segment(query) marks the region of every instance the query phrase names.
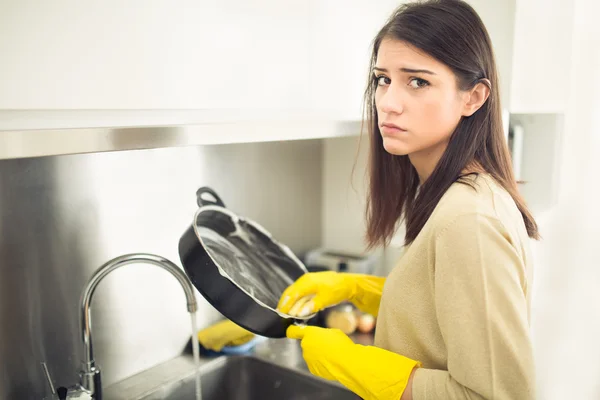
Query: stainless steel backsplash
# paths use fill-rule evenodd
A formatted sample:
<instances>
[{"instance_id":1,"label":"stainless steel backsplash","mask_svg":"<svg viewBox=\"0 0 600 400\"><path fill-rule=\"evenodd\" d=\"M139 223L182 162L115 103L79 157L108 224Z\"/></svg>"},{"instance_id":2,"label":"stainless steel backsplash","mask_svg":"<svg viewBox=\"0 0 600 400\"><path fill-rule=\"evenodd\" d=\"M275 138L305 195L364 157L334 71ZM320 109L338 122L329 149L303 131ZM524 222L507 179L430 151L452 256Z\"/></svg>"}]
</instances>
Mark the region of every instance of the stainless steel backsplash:
<instances>
[{"instance_id":1,"label":"stainless steel backsplash","mask_svg":"<svg viewBox=\"0 0 600 400\"><path fill-rule=\"evenodd\" d=\"M79 298L84 285L95 269L113 257L130 252L148 252L162 255L180 265L177 249L179 237L191 222L196 209L195 192L199 186L210 185L221 195L227 207L260 223L278 239L300 254L321 244L321 185L322 143L318 140L273 143L224 145L76 155L0 161L0 399L40 399L51 394L40 363L46 362L56 387L76 383L82 351L79 329ZM168 273L152 265L127 265L102 281L93 299L92 312L95 354L106 386L180 354L190 339L191 327L182 289ZM200 304L198 315L200 328L208 325L222 317L197 293Z\"/></svg>"}]
</instances>

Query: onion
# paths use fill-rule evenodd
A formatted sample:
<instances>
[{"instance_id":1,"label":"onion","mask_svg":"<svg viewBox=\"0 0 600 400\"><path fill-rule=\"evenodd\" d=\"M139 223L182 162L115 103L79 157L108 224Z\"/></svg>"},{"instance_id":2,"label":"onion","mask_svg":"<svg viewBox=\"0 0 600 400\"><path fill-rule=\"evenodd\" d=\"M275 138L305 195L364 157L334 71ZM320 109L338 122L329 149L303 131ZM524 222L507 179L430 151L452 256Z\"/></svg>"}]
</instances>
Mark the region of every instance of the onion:
<instances>
[{"instance_id":1,"label":"onion","mask_svg":"<svg viewBox=\"0 0 600 400\"><path fill-rule=\"evenodd\" d=\"M333 310L326 316L326 323L327 327L339 329L346 334L352 334L356 330L357 324L357 319L353 312Z\"/></svg>"},{"instance_id":2,"label":"onion","mask_svg":"<svg viewBox=\"0 0 600 400\"><path fill-rule=\"evenodd\" d=\"M360 315L358 318L357 324L357 328L360 332L364 333L368 333L372 331L374 329L375 325L375 317L370 314L365 314L367 313Z\"/></svg>"}]
</instances>

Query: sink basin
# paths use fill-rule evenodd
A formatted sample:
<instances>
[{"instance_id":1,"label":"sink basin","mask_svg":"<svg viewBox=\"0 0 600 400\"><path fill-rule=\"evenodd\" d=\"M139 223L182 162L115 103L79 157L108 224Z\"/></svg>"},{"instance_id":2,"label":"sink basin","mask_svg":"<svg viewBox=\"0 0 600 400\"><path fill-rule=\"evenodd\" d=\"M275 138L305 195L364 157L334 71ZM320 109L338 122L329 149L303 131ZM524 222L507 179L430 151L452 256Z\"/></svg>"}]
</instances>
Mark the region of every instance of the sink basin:
<instances>
[{"instance_id":1,"label":"sink basin","mask_svg":"<svg viewBox=\"0 0 600 400\"><path fill-rule=\"evenodd\" d=\"M313 376L307 373L276 365L251 356L229 356L216 360L203 368L201 373L202 395L202 400L316 400L323 399L358 400L356 395L339 385ZM195 400L195 375L189 375L179 381L167 383L140 399L144 400L162 399L167 400Z\"/></svg>"}]
</instances>

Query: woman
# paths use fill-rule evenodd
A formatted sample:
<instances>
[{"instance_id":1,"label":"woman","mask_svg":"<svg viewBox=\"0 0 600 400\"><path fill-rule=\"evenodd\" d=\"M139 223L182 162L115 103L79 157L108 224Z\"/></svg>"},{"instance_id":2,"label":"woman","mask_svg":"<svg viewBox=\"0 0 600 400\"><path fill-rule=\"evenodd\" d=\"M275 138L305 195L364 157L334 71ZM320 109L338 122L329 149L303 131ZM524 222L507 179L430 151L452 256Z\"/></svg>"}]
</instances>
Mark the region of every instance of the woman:
<instances>
[{"instance_id":1,"label":"woman","mask_svg":"<svg viewBox=\"0 0 600 400\"><path fill-rule=\"evenodd\" d=\"M470 6L459 0L432 0L400 6L374 39L371 67L372 77L365 96L370 126L370 185L367 209L367 241L370 247L387 244L401 222L405 224L407 246L402 258L386 279L364 275L324 272L307 274L288 288L280 300L279 309L285 313L297 308L304 315L347 300L378 317L374 346L358 346L339 330L290 326L288 337L302 340L303 355L311 372L326 379L337 380L365 399L534 399L534 366L528 319L533 275L528 240L539 237L536 224L517 189L502 128L498 79L490 38L481 20Z\"/></svg>"}]
</instances>

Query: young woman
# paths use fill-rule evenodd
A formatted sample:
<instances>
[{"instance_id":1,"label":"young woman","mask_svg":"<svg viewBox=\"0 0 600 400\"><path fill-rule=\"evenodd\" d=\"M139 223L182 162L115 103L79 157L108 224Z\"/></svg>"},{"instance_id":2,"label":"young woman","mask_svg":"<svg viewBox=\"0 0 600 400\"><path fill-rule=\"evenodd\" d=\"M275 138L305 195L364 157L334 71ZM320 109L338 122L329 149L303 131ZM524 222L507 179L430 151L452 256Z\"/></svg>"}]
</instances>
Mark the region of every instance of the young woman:
<instances>
[{"instance_id":1,"label":"young woman","mask_svg":"<svg viewBox=\"0 0 600 400\"><path fill-rule=\"evenodd\" d=\"M305 315L343 301L352 301L359 309L378 315L374 346L358 345L337 329L290 326L288 337L302 340L303 355L311 372L326 379L337 380L365 399L534 399L535 378L529 327L532 269L528 240L538 238L537 225L517 190L502 126L498 79L491 42L482 21L469 5L460 0L433 0L400 6L374 39L371 67L372 76L365 96L370 128L370 190L367 207L367 241L370 247L387 244L401 222L406 226L406 251L387 278L331 272L309 273L288 288L280 300L279 310Z\"/></svg>"}]
</instances>

